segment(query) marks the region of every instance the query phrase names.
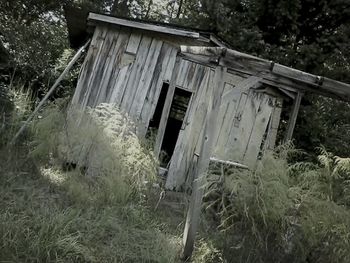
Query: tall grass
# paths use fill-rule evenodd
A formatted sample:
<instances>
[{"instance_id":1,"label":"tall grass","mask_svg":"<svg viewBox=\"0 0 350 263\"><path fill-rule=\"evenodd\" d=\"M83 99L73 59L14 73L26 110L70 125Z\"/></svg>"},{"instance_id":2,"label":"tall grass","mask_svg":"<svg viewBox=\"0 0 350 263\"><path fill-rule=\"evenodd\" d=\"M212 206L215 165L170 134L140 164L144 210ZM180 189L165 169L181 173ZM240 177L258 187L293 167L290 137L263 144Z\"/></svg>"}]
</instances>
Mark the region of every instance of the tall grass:
<instances>
[{"instance_id":1,"label":"tall grass","mask_svg":"<svg viewBox=\"0 0 350 263\"><path fill-rule=\"evenodd\" d=\"M151 153L143 149L134 133L134 129L131 123L113 107L104 104L95 110L90 110L87 114L71 109L70 115L66 115L67 101L58 101L46 108L34 122L32 127L33 137L29 143L15 146L18 151L3 149L0 153L0 261L11 262L175 262L179 247L179 237L162 233L158 222L152 215L144 204L145 196L148 192L148 187L155 177L156 162Z\"/></svg>"},{"instance_id":2,"label":"tall grass","mask_svg":"<svg viewBox=\"0 0 350 263\"><path fill-rule=\"evenodd\" d=\"M96 193L96 198L104 203L110 201L125 202L132 198L142 197L142 192L146 190L148 185L155 180L157 168L157 162L150 151L144 148L137 137L133 123L124 115L111 105L103 104L94 109L88 109L87 113L74 108L67 109L66 104L63 100L51 106L42 113L41 118L33 127L34 136L32 156L44 163L51 162L72 165L77 171L68 178L70 187L76 185L76 175L81 175L87 177L83 186L85 192Z\"/></svg>"},{"instance_id":3,"label":"tall grass","mask_svg":"<svg viewBox=\"0 0 350 263\"><path fill-rule=\"evenodd\" d=\"M32 96L31 92L29 90L25 90L23 86L10 88L9 86L3 83L0 83L0 148L5 146L12 138L18 130L29 115L33 104L31 100Z\"/></svg>"},{"instance_id":4,"label":"tall grass","mask_svg":"<svg viewBox=\"0 0 350 263\"><path fill-rule=\"evenodd\" d=\"M350 207L345 204L347 197L347 187L343 183L347 181L350 175L348 163L349 159L336 157L324 150L320 151L319 164L300 163L292 165L288 164L287 157L291 152L287 147L274 154L266 154L256 171L239 171L226 167L224 181L215 181L206 197L207 205L207 213L216 225L218 230L216 238L219 246L224 247L224 255L228 258L234 258L238 262L350 262L350 241L349 237L350 221ZM218 169L213 169L211 173L216 174Z\"/></svg>"}]
</instances>

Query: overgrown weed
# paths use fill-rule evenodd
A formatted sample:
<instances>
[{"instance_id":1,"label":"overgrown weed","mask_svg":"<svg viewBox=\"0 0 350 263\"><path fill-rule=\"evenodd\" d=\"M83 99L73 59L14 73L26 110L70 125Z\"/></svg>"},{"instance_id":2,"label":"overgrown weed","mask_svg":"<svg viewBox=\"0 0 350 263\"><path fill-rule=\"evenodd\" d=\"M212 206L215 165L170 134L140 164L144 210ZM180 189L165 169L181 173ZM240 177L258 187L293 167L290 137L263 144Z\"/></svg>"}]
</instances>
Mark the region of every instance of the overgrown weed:
<instances>
[{"instance_id":1,"label":"overgrown weed","mask_svg":"<svg viewBox=\"0 0 350 263\"><path fill-rule=\"evenodd\" d=\"M124 115L111 105L103 104L94 109L90 109L86 112L75 108L70 108L67 113L64 102L58 102L50 107L43 113L41 118L34 126L35 137L33 147L32 156L42 163L68 164L68 169L74 168L77 172L71 174L67 180L72 182L67 183L70 188L77 187L75 180L79 174L86 177L85 181L82 185L86 184L84 191L88 189L90 193L95 195L95 201L102 204L119 203L125 203L131 198L141 198L149 185L155 180L157 168L157 161L148 150L144 149L136 135L133 123ZM78 194L80 190L67 190Z\"/></svg>"},{"instance_id":2,"label":"overgrown weed","mask_svg":"<svg viewBox=\"0 0 350 263\"><path fill-rule=\"evenodd\" d=\"M223 247L226 258L235 258L237 262L350 262L350 246L348 229L350 229L350 209L345 204L347 189L345 182L349 179L349 159L336 157L322 149L319 156L319 164L300 163L291 165L287 161L291 154L301 154L288 146L284 146L275 153L265 154L256 171L245 171L234 169L228 167L224 168L224 181L216 180L211 186L206 197L207 205L207 214L217 226L217 246ZM221 169L213 168L211 178L221 173Z\"/></svg>"},{"instance_id":3,"label":"overgrown weed","mask_svg":"<svg viewBox=\"0 0 350 263\"><path fill-rule=\"evenodd\" d=\"M90 124L79 130L74 119L68 121L65 112L65 101L60 101L41 112L33 128L35 138L31 144L17 145L11 148L3 149L1 153L10 157L0 159L0 210L0 260L14 262L175 262L179 249L179 237L162 233L159 228L159 223L149 212L143 203L149 184L154 178L156 165L151 153L144 151L131 131L126 125L122 126L124 132L114 126L122 123L109 123L114 115L109 113L115 109L104 107L81 117L90 119ZM75 164L63 171L61 165L68 163ZM92 155L100 160L92 163ZM16 166L14 162L20 162L21 166ZM91 147L92 143L100 146Z\"/></svg>"}]
</instances>

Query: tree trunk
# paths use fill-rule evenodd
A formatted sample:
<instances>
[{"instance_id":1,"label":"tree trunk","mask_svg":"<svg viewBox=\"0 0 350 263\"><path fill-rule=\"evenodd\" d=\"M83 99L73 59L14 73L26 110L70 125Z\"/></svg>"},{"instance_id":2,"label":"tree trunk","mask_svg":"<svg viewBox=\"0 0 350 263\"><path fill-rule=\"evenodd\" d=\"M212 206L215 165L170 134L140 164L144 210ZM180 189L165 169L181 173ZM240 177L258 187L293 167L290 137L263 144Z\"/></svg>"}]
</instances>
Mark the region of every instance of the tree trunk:
<instances>
[{"instance_id":1,"label":"tree trunk","mask_svg":"<svg viewBox=\"0 0 350 263\"><path fill-rule=\"evenodd\" d=\"M149 0L149 1L146 14L145 16L146 20L149 16L150 12L153 2L153 0Z\"/></svg>"},{"instance_id":2,"label":"tree trunk","mask_svg":"<svg viewBox=\"0 0 350 263\"><path fill-rule=\"evenodd\" d=\"M182 9L184 0L180 0L179 5L179 6L176 18L179 18L181 14Z\"/></svg>"}]
</instances>

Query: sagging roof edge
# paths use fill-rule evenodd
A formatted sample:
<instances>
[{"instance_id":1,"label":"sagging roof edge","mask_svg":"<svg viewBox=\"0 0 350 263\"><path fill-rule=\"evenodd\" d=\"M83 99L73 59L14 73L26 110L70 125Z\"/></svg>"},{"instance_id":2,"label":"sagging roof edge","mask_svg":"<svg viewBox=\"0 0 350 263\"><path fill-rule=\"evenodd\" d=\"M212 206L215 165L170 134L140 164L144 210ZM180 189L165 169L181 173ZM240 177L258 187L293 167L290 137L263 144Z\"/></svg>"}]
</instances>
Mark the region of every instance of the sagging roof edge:
<instances>
[{"instance_id":1,"label":"sagging roof edge","mask_svg":"<svg viewBox=\"0 0 350 263\"><path fill-rule=\"evenodd\" d=\"M204 36L217 47L196 47L182 46L182 53L197 56L215 57L222 57L221 63L232 68L242 68L249 71L261 74L265 74L269 73L274 75L273 81L278 82L281 78L288 80L286 85L293 86L297 89L302 90L302 85L296 85L295 83L304 84L310 86L312 92L331 97L343 100L350 101L350 85L346 83L320 76L315 75L285 66L275 62L263 59L244 53L233 50L228 44L211 32L205 31L159 22L148 21L122 18L113 16L80 10L79 20L82 26L84 24L84 32L86 32L86 21L95 22L109 23L129 27L169 34L196 39ZM75 14L75 10L67 9L71 13L70 17ZM85 13L85 20L81 21L83 16L82 13ZM74 26L74 20L71 24Z\"/></svg>"},{"instance_id":2,"label":"sagging roof edge","mask_svg":"<svg viewBox=\"0 0 350 263\"><path fill-rule=\"evenodd\" d=\"M314 75L306 72L285 66L281 64L244 53L229 48L217 47L205 47L181 46L181 54L189 56L193 59L204 63L221 65L233 69L254 73L274 82L278 82L295 87L298 90L303 90L306 86L309 88L304 91L309 91L323 95L336 98L341 100L350 101L350 86L349 84L321 76ZM299 84L304 84L304 87Z\"/></svg>"},{"instance_id":3,"label":"sagging roof edge","mask_svg":"<svg viewBox=\"0 0 350 263\"><path fill-rule=\"evenodd\" d=\"M113 16L109 15L90 12L87 19L89 25L93 25L97 22L107 23L122 26L149 31L182 37L185 37L195 39L206 38L210 42L217 46L224 47L228 48L230 46L213 33L208 31L201 31L197 29L170 24L162 22L149 21L134 19L130 19Z\"/></svg>"}]
</instances>

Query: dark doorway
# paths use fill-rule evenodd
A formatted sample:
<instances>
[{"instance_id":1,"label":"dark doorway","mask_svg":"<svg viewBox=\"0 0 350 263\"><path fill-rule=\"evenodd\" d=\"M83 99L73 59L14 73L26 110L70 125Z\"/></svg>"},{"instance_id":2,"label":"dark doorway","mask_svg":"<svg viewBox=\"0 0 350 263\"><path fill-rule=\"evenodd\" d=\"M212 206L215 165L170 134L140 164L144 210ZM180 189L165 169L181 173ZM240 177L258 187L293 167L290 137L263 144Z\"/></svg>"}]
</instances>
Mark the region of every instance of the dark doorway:
<instances>
[{"instance_id":1,"label":"dark doorway","mask_svg":"<svg viewBox=\"0 0 350 263\"><path fill-rule=\"evenodd\" d=\"M169 83L164 82L162 87L161 90L154 114L149 124L149 131L156 130L158 130L160 123L161 118L164 106L166 99L167 94L169 87Z\"/></svg>"},{"instance_id":2,"label":"dark doorway","mask_svg":"<svg viewBox=\"0 0 350 263\"><path fill-rule=\"evenodd\" d=\"M178 88L176 88L175 91L166 127L164 137L161 148L160 159L160 164L163 168L167 166L173 154L177 141L187 110L191 97L192 93L188 91Z\"/></svg>"},{"instance_id":3,"label":"dark doorway","mask_svg":"<svg viewBox=\"0 0 350 263\"><path fill-rule=\"evenodd\" d=\"M148 129L146 135L146 137L149 143L150 148L153 150L156 139L161 119L162 114L166 99L169 87L169 83L164 82L162 87L161 90L155 110L152 118L150 121Z\"/></svg>"}]
</instances>

